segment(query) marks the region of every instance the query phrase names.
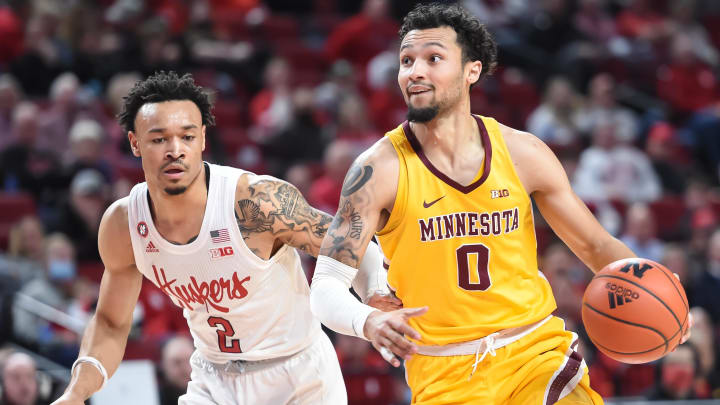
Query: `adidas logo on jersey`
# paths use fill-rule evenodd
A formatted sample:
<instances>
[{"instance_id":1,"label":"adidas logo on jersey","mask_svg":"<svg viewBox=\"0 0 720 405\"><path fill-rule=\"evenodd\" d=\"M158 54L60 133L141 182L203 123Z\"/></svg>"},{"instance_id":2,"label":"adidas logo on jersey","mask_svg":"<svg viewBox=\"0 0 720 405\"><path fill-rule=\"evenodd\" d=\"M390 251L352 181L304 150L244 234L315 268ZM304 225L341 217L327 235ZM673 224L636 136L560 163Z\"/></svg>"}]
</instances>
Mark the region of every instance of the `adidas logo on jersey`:
<instances>
[{"instance_id":1,"label":"adidas logo on jersey","mask_svg":"<svg viewBox=\"0 0 720 405\"><path fill-rule=\"evenodd\" d=\"M152 241L151 241L147 244L146 249L146 253L157 253L160 251L156 247Z\"/></svg>"},{"instance_id":2,"label":"adidas logo on jersey","mask_svg":"<svg viewBox=\"0 0 720 405\"><path fill-rule=\"evenodd\" d=\"M622 306L626 303L630 303L639 298L639 293L623 286L619 286L613 283L606 283L606 289L608 289L608 296L610 309L614 309L618 306Z\"/></svg>"}]
</instances>

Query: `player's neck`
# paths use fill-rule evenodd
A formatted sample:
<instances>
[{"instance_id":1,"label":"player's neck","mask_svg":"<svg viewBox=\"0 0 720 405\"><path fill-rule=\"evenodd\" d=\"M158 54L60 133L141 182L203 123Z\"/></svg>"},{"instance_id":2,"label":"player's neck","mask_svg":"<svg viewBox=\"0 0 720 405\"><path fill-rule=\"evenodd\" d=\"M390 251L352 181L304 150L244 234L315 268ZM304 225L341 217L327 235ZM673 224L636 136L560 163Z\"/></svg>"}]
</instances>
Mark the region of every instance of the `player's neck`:
<instances>
[{"instance_id":1,"label":"player's neck","mask_svg":"<svg viewBox=\"0 0 720 405\"><path fill-rule=\"evenodd\" d=\"M176 195L170 195L160 188L149 186L148 190L150 197L150 206L152 213L153 221L158 225L163 224L172 226L172 225L186 222L189 217L199 215L201 218L204 214L208 193L208 186L206 183L205 167L203 164L201 171L195 179L182 194Z\"/></svg>"},{"instance_id":2,"label":"player's neck","mask_svg":"<svg viewBox=\"0 0 720 405\"><path fill-rule=\"evenodd\" d=\"M469 99L467 103L463 103L450 111L440 114L428 123L411 123L412 129L426 152L440 153L451 158L457 156L460 151L467 150L468 146L476 145L479 140L477 122L470 112Z\"/></svg>"}]
</instances>

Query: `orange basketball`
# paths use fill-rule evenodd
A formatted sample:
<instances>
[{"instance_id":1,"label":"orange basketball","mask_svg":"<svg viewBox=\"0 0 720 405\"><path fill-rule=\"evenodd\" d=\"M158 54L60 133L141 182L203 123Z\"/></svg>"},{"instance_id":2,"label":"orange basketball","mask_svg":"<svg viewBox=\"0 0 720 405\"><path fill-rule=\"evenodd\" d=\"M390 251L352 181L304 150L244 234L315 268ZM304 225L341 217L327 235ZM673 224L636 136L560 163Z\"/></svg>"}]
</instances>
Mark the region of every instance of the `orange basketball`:
<instances>
[{"instance_id":1,"label":"orange basketball","mask_svg":"<svg viewBox=\"0 0 720 405\"><path fill-rule=\"evenodd\" d=\"M608 265L595 275L585 291L582 308L582 319L590 339L599 350L613 359L626 363L644 363L656 360L674 349L679 343L688 326L688 303L684 289L677 278L666 268L658 263L643 258L631 258L617 261Z\"/></svg>"}]
</instances>

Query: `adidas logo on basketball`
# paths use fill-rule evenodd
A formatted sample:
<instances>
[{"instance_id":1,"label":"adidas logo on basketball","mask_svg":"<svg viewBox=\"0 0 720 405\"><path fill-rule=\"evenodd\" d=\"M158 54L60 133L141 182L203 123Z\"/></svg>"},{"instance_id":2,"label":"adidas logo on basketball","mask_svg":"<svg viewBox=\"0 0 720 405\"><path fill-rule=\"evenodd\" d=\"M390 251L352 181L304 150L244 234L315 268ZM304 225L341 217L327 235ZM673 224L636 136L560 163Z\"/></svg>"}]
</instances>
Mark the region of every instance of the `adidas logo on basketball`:
<instances>
[{"instance_id":1,"label":"adidas logo on basketball","mask_svg":"<svg viewBox=\"0 0 720 405\"><path fill-rule=\"evenodd\" d=\"M626 303L630 303L634 300L636 300L640 297L639 293L628 288L612 283L606 283L606 289L608 289L608 297L610 309L614 309L618 306L622 306Z\"/></svg>"},{"instance_id":2,"label":"adidas logo on basketball","mask_svg":"<svg viewBox=\"0 0 720 405\"><path fill-rule=\"evenodd\" d=\"M151 240L146 247L146 253L158 253L159 251L153 243Z\"/></svg>"}]
</instances>

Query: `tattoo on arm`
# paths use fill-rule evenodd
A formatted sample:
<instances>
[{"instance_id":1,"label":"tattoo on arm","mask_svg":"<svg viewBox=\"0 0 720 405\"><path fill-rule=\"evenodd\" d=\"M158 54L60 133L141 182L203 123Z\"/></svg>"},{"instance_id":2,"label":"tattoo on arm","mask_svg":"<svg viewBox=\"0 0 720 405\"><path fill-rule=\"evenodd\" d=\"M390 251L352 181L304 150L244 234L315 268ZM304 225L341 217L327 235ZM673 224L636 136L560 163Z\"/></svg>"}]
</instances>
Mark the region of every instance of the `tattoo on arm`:
<instances>
[{"instance_id":1,"label":"tattoo on arm","mask_svg":"<svg viewBox=\"0 0 720 405\"><path fill-rule=\"evenodd\" d=\"M328 230L328 235L324 241L320 254L329 256L350 266L357 267L359 263L358 253L365 249L374 230L366 227L361 212L361 208L367 206L373 199L372 193L363 186L371 179L373 172L372 166L355 164L349 171L346 177L341 194L342 196L339 208Z\"/></svg>"},{"instance_id":2,"label":"tattoo on arm","mask_svg":"<svg viewBox=\"0 0 720 405\"><path fill-rule=\"evenodd\" d=\"M333 217L310 206L297 188L285 182L269 180L263 180L249 187L250 197L239 201L236 216L239 228L244 235L255 233L269 232L277 239L281 240L310 254L317 255L323 238Z\"/></svg>"}]
</instances>

